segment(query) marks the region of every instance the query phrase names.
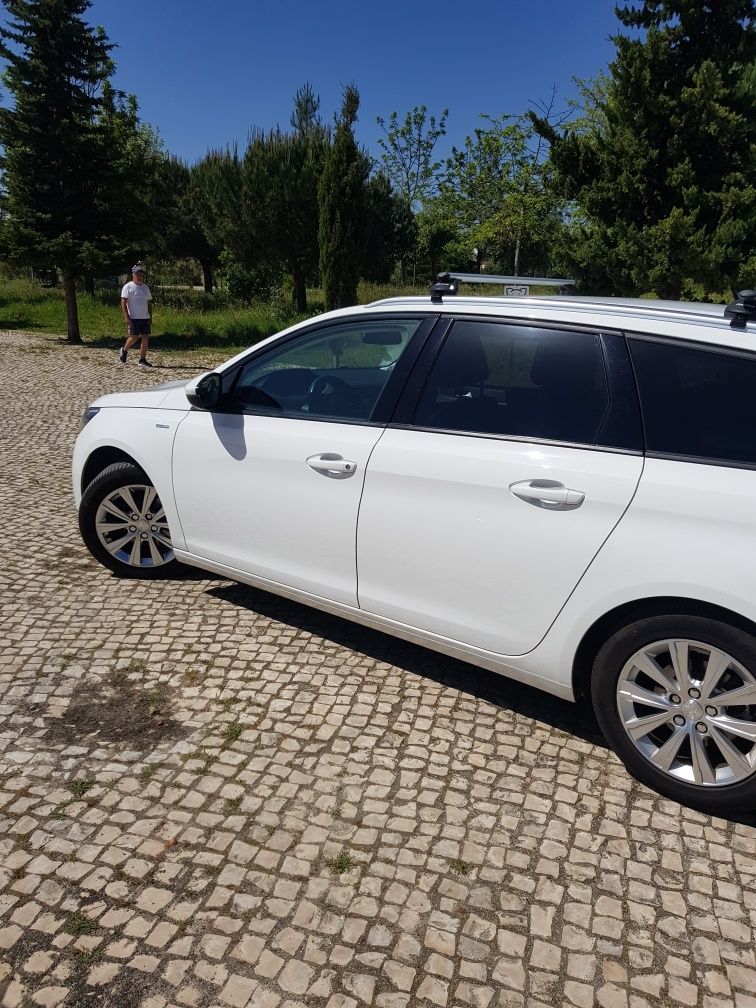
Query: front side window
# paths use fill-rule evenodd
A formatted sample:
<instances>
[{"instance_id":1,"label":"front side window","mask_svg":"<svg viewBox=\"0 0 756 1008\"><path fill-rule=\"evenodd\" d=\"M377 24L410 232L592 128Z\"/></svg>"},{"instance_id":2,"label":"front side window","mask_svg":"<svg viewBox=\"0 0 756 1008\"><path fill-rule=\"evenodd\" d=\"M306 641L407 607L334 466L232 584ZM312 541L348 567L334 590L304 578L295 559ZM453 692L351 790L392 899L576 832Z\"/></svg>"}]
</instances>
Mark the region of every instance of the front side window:
<instances>
[{"instance_id":1,"label":"front side window","mask_svg":"<svg viewBox=\"0 0 756 1008\"><path fill-rule=\"evenodd\" d=\"M601 432L608 414L609 396L600 338L589 333L476 321L456 321L432 368L412 423L430 429L535 438L591 445L601 442Z\"/></svg>"},{"instance_id":2,"label":"front side window","mask_svg":"<svg viewBox=\"0 0 756 1008\"><path fill-rule=\"evenodd\" d=\"M225 406L246 411L298 417L366 421L371 419L377 402L396 365L421 322L415 319L392 320L353 321L318 329L259 355L240 368L231 390L225 398Z\"/></svg>"},{"instance_id":3,"label":"front side window","mask_svg":"<svg viewBox=\"0 0 756 1008\"><path fill-rule=\"evenodd\" d=\"M756 358L727 352L693 348L635 338L628 340L639 389L646 439L647 450L652 453L750 465L756 465Z\"/></svg>"}]
</instances>

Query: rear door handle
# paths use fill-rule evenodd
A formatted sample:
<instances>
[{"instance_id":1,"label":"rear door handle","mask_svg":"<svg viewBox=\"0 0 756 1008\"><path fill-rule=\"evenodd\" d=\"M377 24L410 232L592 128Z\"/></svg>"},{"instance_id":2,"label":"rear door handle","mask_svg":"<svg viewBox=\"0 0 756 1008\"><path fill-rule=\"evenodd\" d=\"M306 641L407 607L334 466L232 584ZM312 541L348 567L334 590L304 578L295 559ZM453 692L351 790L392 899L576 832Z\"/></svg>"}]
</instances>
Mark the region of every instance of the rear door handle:
<instances>
[{"instance_id":1,"label":"rear door handle","mask_svg":"<svg viewBox=\"0 0 756 1008\"><path fill-rule=\"evenodd\" d=\"M560 482L542 479L535 479L512 483L509 490L518 498L536 506L550 510L572 510L580 506L585 498L585 494L576 490L569 489Z\"/></svg>"},{"instance_id":2,"label":"rear door handle","mask_svg":"<svg viewBox=\"0 0 756 1008\"><path fill-rule=\"evenodd\" d=\"M307 458L307 465L312 469L331 478L340 479L344 479L354 475L357 469L356 463L351 461L345 460L342 456L335 453L321 453Z\"/></svg>"}]
</instances>

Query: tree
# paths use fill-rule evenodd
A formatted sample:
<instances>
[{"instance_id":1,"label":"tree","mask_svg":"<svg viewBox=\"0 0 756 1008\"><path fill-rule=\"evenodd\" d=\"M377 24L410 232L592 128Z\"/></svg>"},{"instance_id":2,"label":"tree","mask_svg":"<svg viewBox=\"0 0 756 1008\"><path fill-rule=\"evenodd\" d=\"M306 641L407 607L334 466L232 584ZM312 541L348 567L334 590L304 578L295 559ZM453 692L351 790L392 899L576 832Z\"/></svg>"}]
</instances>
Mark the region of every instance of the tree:
<instances>
[{"instance_id":1,"label":"tree","mask_svg":"<svg viewBox=\"0 0 756 1008\"><path fill-rule=\"evenodd\" d=\"M378 283L389 283L396 261L403 260L409 250L414 247L417 230L414 217L405 199L393 192L388 179L381 171L367 181L365 188L364 223L360 260L362 278Z\"/></svg>"},{"instance_id":2,"label":"tree","mask_svg":"<svg viewBox=\"0 0 756 1008\"><path fill-rule=\"evenodd\" d=\"M200 225L198 206L199 197L198 169L189 167L176 157L164 159L159 170L159 188L162 196L160 212L162 243L163 249L168 256L176 258L194 258L201 264L205 293L213 293L213 272L219 260L220 249L208 240Z\"/></svg>"},{"instance_id":3,"label":"tree","mask_svg":"<svg viewBox=\"0 0 756 1008\"><path fill-rule=\"evenodd\" d=\"M407 113L401 126L396 110L390 114L388 126L383 118L377 116L377 122L386 136L377 139L381 150L382 169L390 181L395 191L402 196L413 210L431 195L434 189L437 172L441 165L441 161L433 161L433 154L438 140L445 135L448 110L443 110L437 123L434 116L427 117L427 107L423 105L415 107Z\"/></svg>"},{"instance_id":4,"label":"tree","mask_svg":"<svg viewBox=\"0 0 756 1008\"><path fill-rule=\"evenodd\" d=\"M118 169L125 161L113 146L108 117L106 85L114 68L104 30L87 26L82 16L89 7L89 0L5 0L11 22L0 30L0 53L7 63L2 78L14 100L14 107L0 109L3 184L0 244L9 258L21 263L60 268L63 277L69 342L80 342L75 280L112 253L112 241L119 228L108 201L117 178L123 187L129 183Z\"/></svg>"},{"instance_id":5,"label":"tree","mask_svg":"<svg viewBox=\"0 0 756 1008\"><path fill-rule=\"evenodd\" d=\"M346 85L341 110L337 118L333 143L327 155L318 190L320 267L327 310L355 304L360 267L360 247L362 235L364 207L364 190L370 168L369 158L357 147L353 129L359 106L359 93L353 85Z\"/></svg>"},{"instance_id":6,"label":"tree","mask_svg":"<svg viewBox=\"0 0 756 1008\"><path fill-rule=\"evenodd\" d=\"M319 216L318 189L330 136L318 117L320 101L308 83L296 92L290 134L276 128L265 135L259 132L252 135L242 166L242 222L249 240L248 263L262 260L284 266L291 274L293 282L293 300L298 313L307 312L306 281L317 271L319 250L318 239Z\"/></svg>"},{"instance_id":7,"label":"tree","mask_svg":"<svg viewBox=\"0 0 756 1008\"><path fill-rule=\"evenodd\" d=\"M716 296L740 281L744 261L753 256L756 230L756 120L753 115L753 65L756 58L756 33L752 0L645 0L615 9L624 27L642 30L642 35L614 37L617 53L608 77L584 88L585 113L561 132L534 116L535 127L550 143L562 193L577 204L584 221L575 230L575 259L602 289L617 293L655 292L667 298Z\"/></svg>"},{"instance_id":8,"label":"tree","mask_svg":"<svg viewBox=\"0 0 756 1008\"><path fill-rule=\"evenodd\" d=\"M467 138L462 149L453 148L439 188L439 217L445 217L467 250L468 261L472 260L479 272L485 260L492 259L506 263L507 269L519 276L523 258L532 267L533 251L542 244L544 237L559 229L559 206L550 182L545 146L526 118L506 116L497 117L483 116L488 127L476 129L473 136Z\"/></svg>"}]
</instances>

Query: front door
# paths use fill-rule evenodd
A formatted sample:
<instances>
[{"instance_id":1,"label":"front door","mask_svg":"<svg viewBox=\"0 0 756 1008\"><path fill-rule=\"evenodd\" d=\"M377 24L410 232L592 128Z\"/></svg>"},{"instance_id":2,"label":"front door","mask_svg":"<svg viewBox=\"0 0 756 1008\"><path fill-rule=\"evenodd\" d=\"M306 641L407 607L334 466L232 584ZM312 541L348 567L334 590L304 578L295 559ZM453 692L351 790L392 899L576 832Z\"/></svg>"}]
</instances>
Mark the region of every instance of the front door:
<instances>
[{"instance_id":1,"label":"front door","mask_svg":"<svg viewBox=\"0 0 756 1008\"><path fill-rule=\"evenodd\" d=\"M362 609L496 654L519 655L535 648L632 499L643 468L634 389L612 388L611 355L627 355L621 337L471 320L454 322L413 411L402 426L390 426L371 455L360 512L358 534L359 601ZM608 354L606 339L615 340Z\"/></svg>"},{"instance_id":2,"label":"front door","mask_svg":"<svg viewBox=\"0 0 756 1008\"><path fill-rule=\"evenodd\" d=\"M387 405L404 384L405 355L414 337L422 337L420 319L353 320L313 327L250 356L230 375L224 375L225 394L215 411L192 410L179 425L174 446L173 468L176 502L188 553L270 581L350 605L357 605L355 544L357 515L368 459L385 426Z\"/></svg>"}]
</instances>

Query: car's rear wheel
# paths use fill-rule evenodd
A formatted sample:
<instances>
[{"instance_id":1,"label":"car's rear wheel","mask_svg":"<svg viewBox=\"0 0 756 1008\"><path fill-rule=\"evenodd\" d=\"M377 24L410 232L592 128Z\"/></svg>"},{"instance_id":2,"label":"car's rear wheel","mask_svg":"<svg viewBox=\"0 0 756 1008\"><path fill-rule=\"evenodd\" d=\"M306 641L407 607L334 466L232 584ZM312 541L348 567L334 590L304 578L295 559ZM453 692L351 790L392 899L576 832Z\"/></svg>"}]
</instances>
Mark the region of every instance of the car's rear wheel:
<instances>
[{"instance_id":1,"label":"car's rear wheel","mask_svg":"<svg viewBox=\"0 0 756 1008\"><path fill-rule=\"evenodd\" d=\"M688 616L646 618L618 631L604 645L595 659L592 678L592 695L596 715L603 732L632 774L639 780L675 800L720 814L746 810L756 811L756 638L743 630L710 619Z\"/></svg>"},{"instance_id":2,"label":"car's rear wheel","mask_svg":"<svg viewBox=\"0 0 756 1008\"><path fill-rule=\"evenodd\" d=\"M79 526L86 546L97 560L119 576L129 578L160 578L172 573L177 566L165 512L156 490L144 472L133 463L119 462L109 466L92 481L84 492L79 511Z\"/></svg>"}]
</instances>

